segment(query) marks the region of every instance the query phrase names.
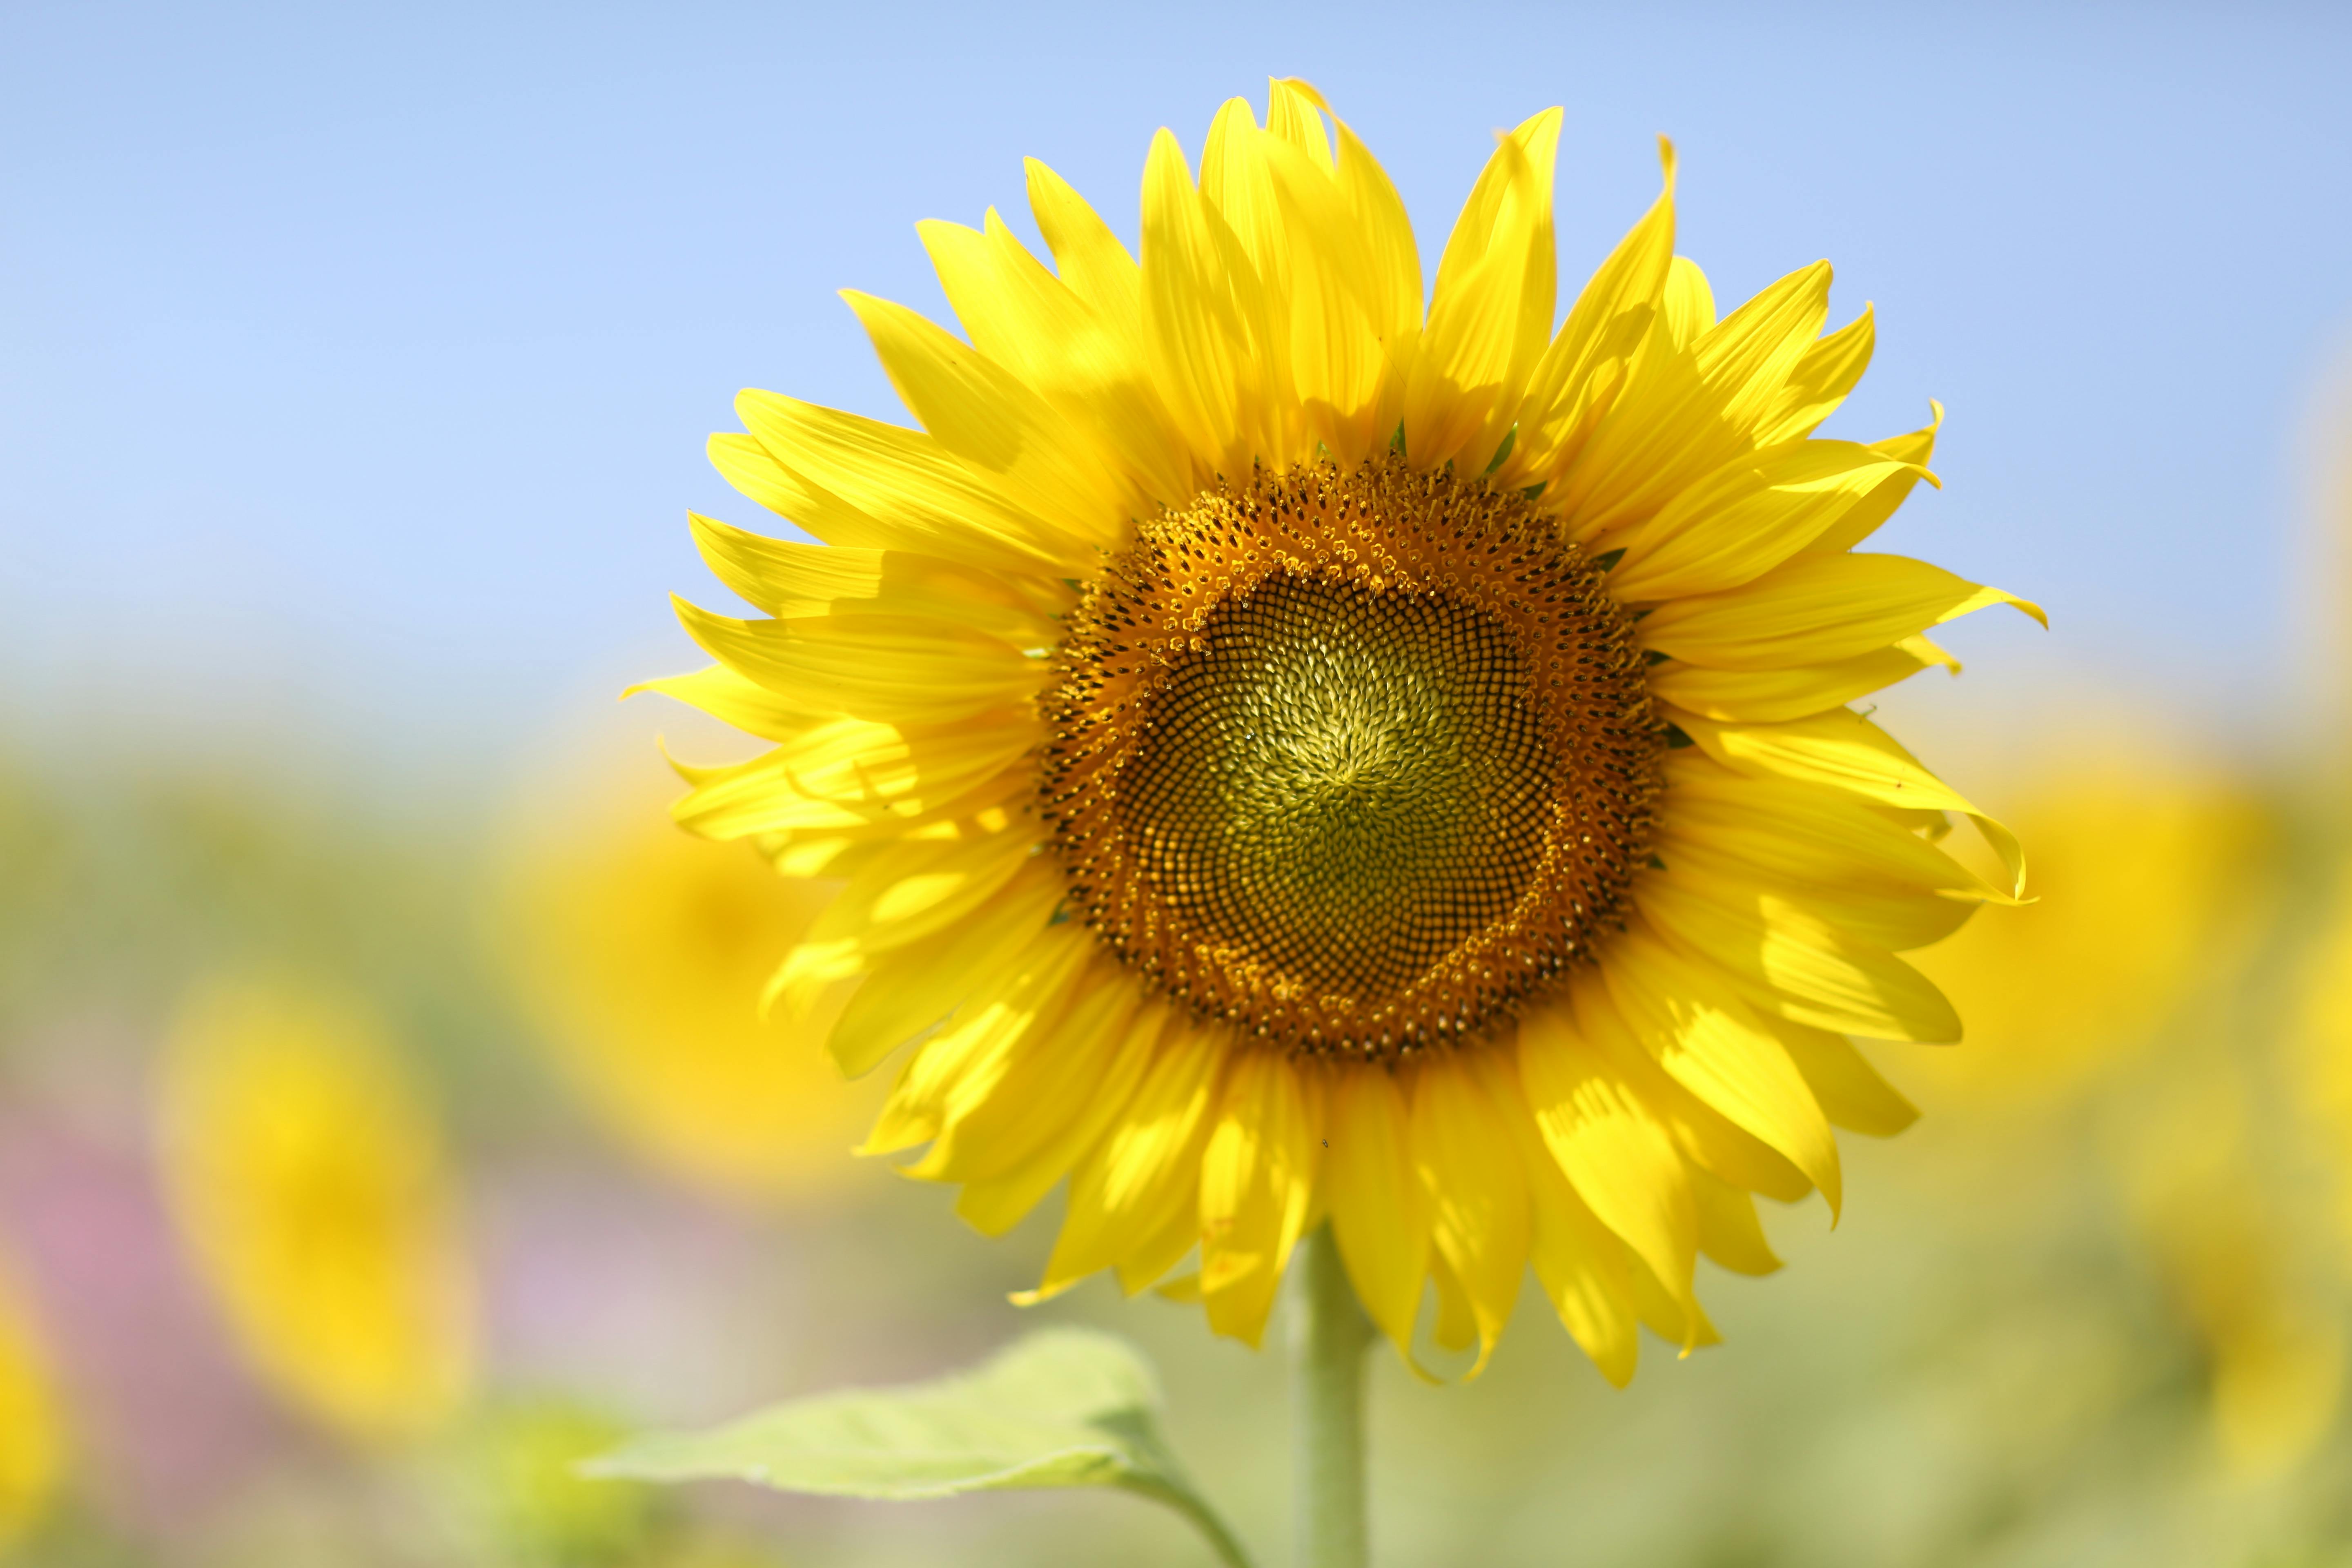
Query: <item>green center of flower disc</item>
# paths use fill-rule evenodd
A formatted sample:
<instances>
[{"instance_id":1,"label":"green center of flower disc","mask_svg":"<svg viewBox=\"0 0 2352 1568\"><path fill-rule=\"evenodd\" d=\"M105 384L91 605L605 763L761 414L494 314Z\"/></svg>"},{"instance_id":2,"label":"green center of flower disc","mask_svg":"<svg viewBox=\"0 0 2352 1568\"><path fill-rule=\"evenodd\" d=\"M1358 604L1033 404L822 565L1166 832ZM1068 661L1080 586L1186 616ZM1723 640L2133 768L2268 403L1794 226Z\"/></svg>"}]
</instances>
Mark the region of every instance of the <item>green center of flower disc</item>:
<instances>
[{"instance_id":1,"label":"green center of flower disc","mask_svg":"<svg viewBox=\"0 0 2352 1568\"><path fill-rule=\"evenodd\" d=\"M1160 896L1202 935L1323 991L1367 1000L1392 994L1427 973L1470 937L1509 912L1541 858L1555 770L1510 629L1494 616L1441 592L1384 591L1282 572L1223 600L1207 618L1198 649L1177 661L1146 701L1141 733L1115 808Z\"/></svg>"}]
</instances>

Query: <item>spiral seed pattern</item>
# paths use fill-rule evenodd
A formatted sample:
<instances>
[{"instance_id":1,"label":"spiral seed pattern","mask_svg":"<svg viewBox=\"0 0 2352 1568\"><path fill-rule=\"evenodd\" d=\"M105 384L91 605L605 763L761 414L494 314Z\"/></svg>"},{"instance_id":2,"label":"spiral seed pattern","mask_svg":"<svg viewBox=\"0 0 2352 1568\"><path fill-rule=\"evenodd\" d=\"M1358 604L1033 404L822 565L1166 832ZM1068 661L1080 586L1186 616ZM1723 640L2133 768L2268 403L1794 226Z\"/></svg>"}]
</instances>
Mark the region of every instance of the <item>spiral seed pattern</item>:
<instances>
[{"instance_id":1,"label":"spiral seed pattern","mask_svg":"<svg viewBox=\"0 0 2352 1568\"><path fill-rule=\"evenodd\" d=\"M1391 456L1347 474L1326 463L1222 489L1156 521L1087 588L1044 705L1055 736L1042 770L1041 800L1078 915L1123 959L1193 1010L1296 1051L1386 1059L1484 1033L1618 925L1627 883L1647 854L1662 741L1627 615L1607 595L1599 568L1552 533L1520 496L1447 475L1416 474Z\"/></svg>"}]
</instances>

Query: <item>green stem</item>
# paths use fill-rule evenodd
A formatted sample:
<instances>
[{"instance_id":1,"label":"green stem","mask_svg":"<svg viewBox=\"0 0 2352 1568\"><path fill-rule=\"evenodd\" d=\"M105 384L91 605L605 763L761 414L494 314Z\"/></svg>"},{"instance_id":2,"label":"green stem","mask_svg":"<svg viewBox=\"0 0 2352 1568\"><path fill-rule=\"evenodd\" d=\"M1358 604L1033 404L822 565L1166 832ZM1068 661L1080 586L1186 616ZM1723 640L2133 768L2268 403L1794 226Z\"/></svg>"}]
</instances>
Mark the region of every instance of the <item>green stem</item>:
<instances>
[{"instance_id":1,"label":"green stem","mask_svg":"<svg viewBox=\"0 0 2352 1568\"><path fill-rule=\"evenodd\" d=\"M1291 1386L1293 1432L1295 1561L1298 1568L1365 1568L1369 1561L1365 1506L1365 1456L1362 1418L1365 1354L1375 1332L1358 1302L1328 1225L1307 1238L1296 1259L1291 1325Z\"/></svg>"},{"instance_id":2,"label":"green stem","mask_svg":"<svg viewBox=\"0 0 2352 1568\"><path fill-rule=\"evenodd\" d=\"M1175 1510L1192 1522L1204 1538L1224 1568L1255 1568L1244 1547L1225 1523L1207 1504L1185 1489L1137 1485L1131 1489Z\"/></svg>"}]
</instances>

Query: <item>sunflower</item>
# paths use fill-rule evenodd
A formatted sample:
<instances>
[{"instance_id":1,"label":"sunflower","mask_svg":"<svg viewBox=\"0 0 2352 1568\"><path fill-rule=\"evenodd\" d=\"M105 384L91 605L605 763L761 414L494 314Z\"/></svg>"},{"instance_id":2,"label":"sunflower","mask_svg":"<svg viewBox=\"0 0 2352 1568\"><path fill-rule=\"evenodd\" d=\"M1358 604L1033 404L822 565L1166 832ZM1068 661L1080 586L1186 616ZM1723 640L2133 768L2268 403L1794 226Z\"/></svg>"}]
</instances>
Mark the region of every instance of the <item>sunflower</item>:
<instances>
[{"instance_id":1,"label":"sunflower","mask_svg":"<svg viewBox=\"0 0 2352 1568\"><path fill-rule=\"evenodd\" d=\"M2009 595L1907 558L1853 551L1925 477L1936 425L1871 445L1809 437L1861 376L1874 343L1870 313L1824 336L1830 267L1801 268L1719 321L1704 274L1674 252L1671 146L1664 191L1553 329L1555 108L1499 137L1424 291L1417 246L1394 186L1313 88L1275 81L1264 127L1243 100L1223 107L1194 170L1164 129L1146 161L1139 264L1066 182L1032 160L1026 187L1050 268L991 210L981 227L920 226L965 340L895 303L846 292L918 430L753 390L709 453L731 483L822 545L692 520L705 560L760 618L678 610L713 667L647 684L775 743L750 763L684 771L677 821L708 837L752 839L782 873L837 889L771 984L772 1005L805 1016L852 985L826 1046L853 1076L912 1045L864 1152L924 1150L910 1173L961 1185L958 1211L984 1233L1004 1232L1066 1178L1066 1213L1036 1297L1097 1273L1200 1299L1215 1331L1256 1342L1295 1243L1328 1220L1366 1311L1403 1349L1432 1285L1439 1344L1490 1354L1531 1264L1567 1329L1614 1382L1632 1375L1639 1322L1685 1349L1714 1338L1693 1289L1696 1256L1748 1274L1775 1268L1751 1198L1841 1197L1835 1125L1885 1134L1914 1115L1847 1039L1953 1040L1958 1018L1900 957L2018 889L2017 844L1846 703L1949 658L1924 632ZM2007 868L1996 886L1937 847L1954 812L1976 821Z\"/></svg>"}]
</instances>

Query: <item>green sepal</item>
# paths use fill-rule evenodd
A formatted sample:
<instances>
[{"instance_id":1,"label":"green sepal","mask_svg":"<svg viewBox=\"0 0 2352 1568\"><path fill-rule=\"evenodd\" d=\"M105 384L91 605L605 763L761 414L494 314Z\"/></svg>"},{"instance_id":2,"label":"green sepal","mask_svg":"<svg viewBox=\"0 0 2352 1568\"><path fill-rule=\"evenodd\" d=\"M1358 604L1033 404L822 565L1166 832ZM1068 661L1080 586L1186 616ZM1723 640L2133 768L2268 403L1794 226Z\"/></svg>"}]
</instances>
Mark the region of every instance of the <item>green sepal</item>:
<instances>
[{"instance_id":1,"label":"green sepal","mask_svg":"<svg viewBox=\"0 0 2352 1568\"><path fill-rule=\"evenodd\" d=\"M1490 476L1499 469L1507 459L1515 447L1518 426L1515 423L1506 433L1484 471L1484 476Z\"/></svg>"}]
</instances>

